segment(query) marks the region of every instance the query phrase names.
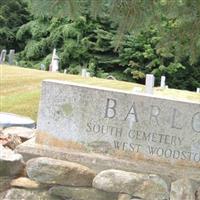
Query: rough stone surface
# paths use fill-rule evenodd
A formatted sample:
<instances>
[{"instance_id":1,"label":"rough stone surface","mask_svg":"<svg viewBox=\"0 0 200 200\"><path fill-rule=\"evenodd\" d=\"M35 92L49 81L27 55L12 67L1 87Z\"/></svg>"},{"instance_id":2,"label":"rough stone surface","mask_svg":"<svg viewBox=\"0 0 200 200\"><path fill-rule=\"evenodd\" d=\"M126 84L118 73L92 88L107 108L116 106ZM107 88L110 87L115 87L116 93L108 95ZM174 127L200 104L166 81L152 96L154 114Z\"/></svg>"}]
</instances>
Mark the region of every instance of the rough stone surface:
<instances>
[{"instance_id":1,"label":"rough stone surface","mask_svg":"<svg viewBox=\"0 0 200 200\"><path fill-rule=\"evenodd\" d=\"M170 195L167 183L161 178L159 176L155 175L149 175L149 180L146 180L142 183L137 186L136 185L135 191L133 195L142 199L155 200L168 200Z\"/></svg>"},{"instance_id":2,"label":"rough stone surface","mask_svg":"<svg viewBox=\"0 0 200 200\"><path fill-rule=\"evenodd\" d=\"M42 145L35 143L35 137L18 146L16 150L18 153L22 154L25 161L29 160L36 157L50 157L55 159L66 160L71 162L75 162L86 166L92 169L98 173L104 170L113 168L113 165L117 169L126 171L144 173L152 174L156 174L169 179L169 182L185 177L188 177L200 181L200 165L196 166L191 166L183 165L179 166L174 163L171 164L166 162L161 162L154 160L133 159L125 160L124 157L118 158L111 156L93 153L86 153L78 151L74 151L70 149L63 149L50 146Z\"/></svg>"},{"instance_id":3,"label":"rough stone surface","mask_svg":"<svg viewBox=\"0 0 200 200\"><path fill-rule=\"evenodd\" d=\"M35 120L34 122L31 118L22 116L21 115L17 115L12 113L8 113L0 112L0 127L4 128L12 126L19 126L31 128L35 128Z\"/></svg>"},{"instance_id":4,"label":"rough stone surface","mask_svg":"<svg viewBox=\"0 0 200 200\"><path fill-rule=\"evenodd\" d=\"M24 127L9 127L7 128L2 131L4 135L15 135L23 139L23 140L27 140L35 136L35 129L28 128Z\"/></svg>"},{"instance_id":5,"label":"rough stone surface","mask_svg":"<svg viewBox=\"0 0 200 200\"><path fill-rule=\"evenodd\" d=\"M196 199L194 200L200 200L200 187L199 187L196 192Z\"/></svg>"},{"instance_id":6,"label":"rough stone surface","mask_svg":"<svg viewBox=\"0 0 200 200\"><path fill-rule=\"evenodd\" d=\"M15 135L7 135L1 134L0 137L0 144L4 146L5 147L7 147L13 150L19 145L22 143L21 138L19 136Z\"/></svg>"},{"instance_id":7,"label":"rough stone surface","mask_svg":"<svg viewBox=\"0 0 200 200\"><path fill-rule=\"evenodd\" d=\"M53 184L57 184L71 186L90 186L92 185L92 181L95 175L95 172L90 169L89 168L79 164L61 160L53 159L45 157L39 157L41 158L37 158L29 160L26 167L28 176L32 179L42 183Z\"/></svg>"},{"instance_id":8,"label":"rough stone surface","mask_svg":"<svg viewBox=\"0 0 200 200\"><path fill-rule=\"evenodd\" d=\"M0 193L6 190L10 187L10 183L12 179L11 177L7 176L0 176Z\"/></svg>"},{"instance_id":9,"label":"rough stone surface","mask_svg":"<svg viewBox=\"0 0 200 200\"><path fill-rule=\"evenodd\" d=\"M199 185L200 184L195 181L190 179L179 179L171 184L170 200L197 200L197 192Z\"/></svg>"},{"instance_id":10,"label":"rough stone surface","mask_svg":"<svg viewBox=\"0 0 200 200\"><path fill-rule=\"evenodd\" d=\"M59 200L59 198L51 195L46 191L38 190L31 190L23 189L13 188L9 190L8 190L5 195L3 199L4 200Z\"/></svg>"},{"instance_id":11,"label":"rough stone surface","mask_svg":"<svg viewBox=\"0 0 200 200\"><path fill-rule=\"evenodd\" d=\"M179 165L185 164L196 165L200 164L200 156L199 152L200 146L200 102L180 101L143 94L135 94L128 92L111 89L105 89L61 81L47 80L43 82L42 91L37 128L40 131L36 141L41 144L52 145L59 147L69 140L87 144L89 145L100 142L109 148L111 146L117 150L133 152L139 154L147 159L152 158L162 159L167 162L172 163L179 161Z\"/></svg>"},{"instance_id":12,"label":"rough stone surface","mask_svg":"<svg viewBox=\"0 0 200 200\"><path fill-rule=\"evenodd\" d=\"M0 192L0 200L4 200L4 198L6 194L5 190L4 192Z\"/></svg>"},{"instance_id":13,"label":"rough stone surface","mask_svg":"<svg viewBox=\"0 0 200 200\"><path fill-rule=\"evenodd\" d=\"M150 200L148 194L152 193L155 193L154 197L159 194L163 197L164 195L166 198L169 196L168 187L167 183L162 179L159 177L155 175L151 175L141 174L131 172L127 172L119 170L115 170L111 169L112 170L106 170L101 172L94 178L93 183L93 187L94 187L101 190L109 192L116 192L125 193L136 196L142 198L146 198L147 196Z\"/></svg>"},{"instance_id":14,"label":"rough stone surface","mask_svg":"<svg viewBox=\"0 0 200 200\"><path fill-rule=\"evenodd\" d=\"M119 194L118 199L119 200L132 200L131 197L131 195L127 194Z\"/></svg>"},{"instance_id":15,"label":"rough stone surface","mask_svg":"<svg viewBox=\"0 0 200 200\"><path fill-rule=\"evenodd\" d=\"M24 164L23 159L21 155L13 152L12 150L4 148L1 144L0 147L0 176L13 176L18 174L21 173L24 167Z\"/></svg>"},{"instance_id":16,"label":"rough stone surface","mask_svg":"<svg viewBox=\"0 0 200 200\"><path fill-rule=\"evenodd\" d=\"M38 189L40 186L40 184L35 181L32 180L26 177L21 177L16 179L15 179L11 181L10 185L13 187L17 187L31 189Z\"/></svg>"},{"instance_id":17,"label":"rough stone surface","mask_svg":"<svg viewBox=\"0 0 200 200\"><path fill-rule=\"evenodd\" d=\"M117 195L119 194L113 193L108 193L103 191L97 190L93 188L75 187L57 186L50 188L50 193L58 196L65 197L72 199L79 200L117 200Z\"/></svg>"}]
</instances>

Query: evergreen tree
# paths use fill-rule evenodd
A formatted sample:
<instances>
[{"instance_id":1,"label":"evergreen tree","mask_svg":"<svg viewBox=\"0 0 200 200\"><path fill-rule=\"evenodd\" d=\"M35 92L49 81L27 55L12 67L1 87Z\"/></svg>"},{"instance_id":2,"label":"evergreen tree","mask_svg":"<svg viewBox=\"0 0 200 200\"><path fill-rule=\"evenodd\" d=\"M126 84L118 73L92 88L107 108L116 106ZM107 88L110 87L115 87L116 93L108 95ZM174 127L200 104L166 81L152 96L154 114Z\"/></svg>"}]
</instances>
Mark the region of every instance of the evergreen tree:
<instances>
[{"instance_id":1,"label":"evergreen tree","mask_svg":"<svg viewBox=\"0 0 200 200\"><path fill-rule=\"evenodd\" d=\"M139 32L142 28L143 30L154 24L162 34L162 40L160 40L159 45L174 49L178 59L183 56L189 56L191 62L195 62L198 59L200 50L200 40L199 36L200 32L200 0L177 0L179 1L171 0L94 0L44 0L30 0L32 11L37 15L60 16L71 16L76 17L78 13L84 12L86 8L85 6L91 5L92 14L95 16L100 13L106 10L106 13L109 13L113 21L115 21L118 25L117 43L116 44L117 48L120 44L119 43L122 39L126 31L134 30L134 32ZM165 23L169 23L171 24L168 30L165 29L166 25Z\"/></svg>"},{"instance_id":2,"label":"evergreen tree","mask_svg":"<svg viewBox=\"0 0 200 200\"><path fill-rule=\"evenodd\" d=\"M178 2L161 0L163 1L115 0L72 0L74 6L70 5L70 0L32 0L31 8L35 11L35 18L21 27L17 33L17 38L19 43L23 42L27 43L24 49L18 56L21 66L28 66L39 67L41 62L50 65L52 49L56 47L59 55L61 59L60 62L62 70L67 69L69 73L78 74L83 66L88 68L92 75L100 77L105 77L110 74L115 76L118 80L126 80L140 83L144 83L144 78L146 73L153 73L156 77L156 84L159 85L159 81L161 74L167 76L167 83L170 87L193 90L200 86L200 73L199 62L194 60L198 58L198 52L194 53L198 46L193 46L189 49L190 42L189 38L191 36L186 28L180 33L181 38L178 37L182 24L177 22L184 21L182 6L186 6L184 0ZM131 9L127 17L128 8L132 9L135 5L135 14ZM130 16L135 16L133 22L128 20ZM147 5L149 6L149 10L145 11ZM193 19L188 19L191 24ZM116 46L118 46L118 50L116 52ZM50 9L44 9L45 6ZM77 14L81 12L82 16ZM56 15L60 17L51 17ZM130 31L125 33L126 29ZM70 8L74 8L75 12ZM173 8L168 11L171 6Z\"/></svg>"},{"instance_id":3,"label":"evergreen tree","mask_svg":"<svg viewBox=\"0 0 200 200\"><path fill-rule=\"evenodd\" d=\"M28 11L27 10L27 5L21 0L7 0L5 1L0 1L0 49L9 49L13 48L14 49L19 50L24 47L23 46L23 41L21 44L16 41L16 33L20 26L27 22L30 16Z\"/></svg>"}]
</instances>

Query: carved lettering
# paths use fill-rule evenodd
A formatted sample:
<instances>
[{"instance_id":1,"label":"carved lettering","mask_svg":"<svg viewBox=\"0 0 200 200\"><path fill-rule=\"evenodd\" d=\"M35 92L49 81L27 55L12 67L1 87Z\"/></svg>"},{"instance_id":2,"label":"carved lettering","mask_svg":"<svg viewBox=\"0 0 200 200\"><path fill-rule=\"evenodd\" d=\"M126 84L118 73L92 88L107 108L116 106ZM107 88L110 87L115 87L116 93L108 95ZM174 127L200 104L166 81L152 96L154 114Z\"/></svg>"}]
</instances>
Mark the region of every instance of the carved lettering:
<instances>
[{"instance_id":1,"label":"carved lettering","mask_svg":"<svg viewBox=\"0 0 200 200\"><path fill-rule=\"evenodd\" d=\"M155 124L159 126L158 119L158 117L160 113L160 108L157 106L152 105L151 108L150 117L150 121L153 125L153 120Z\"/></svg>"},{"instance_id":2,"label":"carved lettering","mask_svg":"<svg viewBox=\"0 0 200 200\"><path fill-rule=\"evenodd\" d=\"M177 121L179 120L175 120L179 117L180 117L181 114L180 111L176 110L178 109L173 109L172 118L172 123L171 128L180 129L184 128L183 127L183 125L180 125L180 121L178 125Z\"/></svg>"},{"instance_id":3,"label":"carved lettering","mask_svg":"<svg viewBox=\"0 0 200 200\"><path fill-rule=\"evenodd\" d=\"M140 144L136 144L125 142L121 142L114 140L114 148L116 149L125 151L128 150L136 152L139 152L142 146Z\"/></svg>"},{"instance_id":4,"label":"carved lettering","mask_svg":"<svg viewBox=\"0 0 200 200\"><path fill-rule=\"evenodd\" d=\"M130 109L129 110L129 111L126 116L124 120L125 121L128 119L130 119L135 122L138 122L138 119L135 106L135 103L133 103Z\"/></svg>"},{"instance_id":5,"label":"carved lettering","mask_svg":"<svg viewBox=\"0 0 200 200\"><path fill-rule=\"evenodd\" d=\"M115 99L112 99L108 98L107 101L106 107L105 118L111 118L111 119L115 117L116 113L116 108L115 110L117 103Z\"/></svg>"},{"instance_id":6,"label":"carved lettering","mask_svg":"<svg viewBox=\"0 0 200 200\"><path fill-rule=\"evenodd\" d=\"M195 132L200 133L200 112L198 112L194 114L192 118L192 128Z\"/></svg>"}]
</instances>

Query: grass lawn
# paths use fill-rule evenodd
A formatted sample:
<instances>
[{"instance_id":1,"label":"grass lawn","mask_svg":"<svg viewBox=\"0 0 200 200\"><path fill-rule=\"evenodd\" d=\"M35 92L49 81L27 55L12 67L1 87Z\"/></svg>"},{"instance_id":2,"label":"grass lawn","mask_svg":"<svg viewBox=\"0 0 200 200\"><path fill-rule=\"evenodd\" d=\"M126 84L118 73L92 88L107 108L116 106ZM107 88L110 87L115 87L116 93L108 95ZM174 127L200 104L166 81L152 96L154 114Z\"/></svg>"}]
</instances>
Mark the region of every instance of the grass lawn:
<instances>
[{"instance_id":1,"label":"grass lawn","mask_svg":"<svg viewBox=\"0 0 200 200\"><path fill-rule=\"evenodd\" d=\"M42 80L47 79L51 79L64 80L90 85L94 85L98 86L118 89L122 90L131 91L135 87L141 87L144 91L144 87L143 85L126 82L120 81L113 81L104 79L94 78L82 78L81 76L73 75L68 75L59 73L55 73L31 69L5 65L0 65L0 97L1 95L0 104L0 112L11 112L23 115L28 116L36 120L39 101L40 95L41 84ZM200 103L200 94L193 92L185 91L181 90L169 89L162 90L159 88L155 88L155 96L163 96L173 98L173 99L188 100L194 101Z\"/></svg>"}]
</instances>

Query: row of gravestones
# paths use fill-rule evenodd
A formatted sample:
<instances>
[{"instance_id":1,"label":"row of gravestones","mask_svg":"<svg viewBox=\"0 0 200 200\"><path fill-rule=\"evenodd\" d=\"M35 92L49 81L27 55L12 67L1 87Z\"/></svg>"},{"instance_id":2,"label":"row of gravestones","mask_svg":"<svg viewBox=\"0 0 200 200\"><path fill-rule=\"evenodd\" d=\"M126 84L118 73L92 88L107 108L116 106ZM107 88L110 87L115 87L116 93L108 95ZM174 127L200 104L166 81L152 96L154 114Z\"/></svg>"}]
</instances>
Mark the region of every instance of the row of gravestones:
<instances>
[{"instance_id":1,"label":"row of gravestones","mask_svg":"<svg viewBox=\"0 0 200 200\"><path fill-rule=\"evenodd\" d=\"M153 91L155 82L155 78L153 74L146 74L145 87L145 93L149 94L153 94ZM161 76L160 86L162 90L163 89L167 88L169 87L165 84L166 78L165 76ZM200 88L197 88L196 91L198 93L200 93Z\"/></svg>"},{"instance_id":2,"label":"row of gravestones","mask_svg":"<svg viewBox=\"0 0 200 200\"><path fill-rule=\"evenodd\" d=\"M16 50L12 49L9 51L8 58L8 63L11 65L15 64L14 63L15 51ZM0 64L3 64L6 60L7 50L3 49L1 52L0 57Z\"/></svg>"},{"instance_id":3,"label":"row of gravestones","mask_svg":"<svg viewBox=\"0 0 200 200\"><path fill-rule=\"evenodd\" d=\"M153 94L153 91L155 82L155 78L153 74L148 74L146 75L145 88L145 93L149 94ZM52 59L51 63L49 67L49 71L56 72L60 71L59 70L59 58L56 53L56 49L54 48L53 52ZM165 89L169 87L165 84L166 78L165 76L161 76L161 78L160 85L161 89ZM90 72L88 72L86 68L83 68L81 71L81 75L83 78L87 78L90 77ZM143 89L137 87L133 89L133 92L139 92ZM40 68L41 70L45 70L45 65L43 64L41 64ZM111 79L116 79L112 76L109 76L106 78ZM197 88L196 92L199 93L200 93L200 88ZM67 71L65 68L64 73L67 73Z\"/></svg>"}]
</instances>

